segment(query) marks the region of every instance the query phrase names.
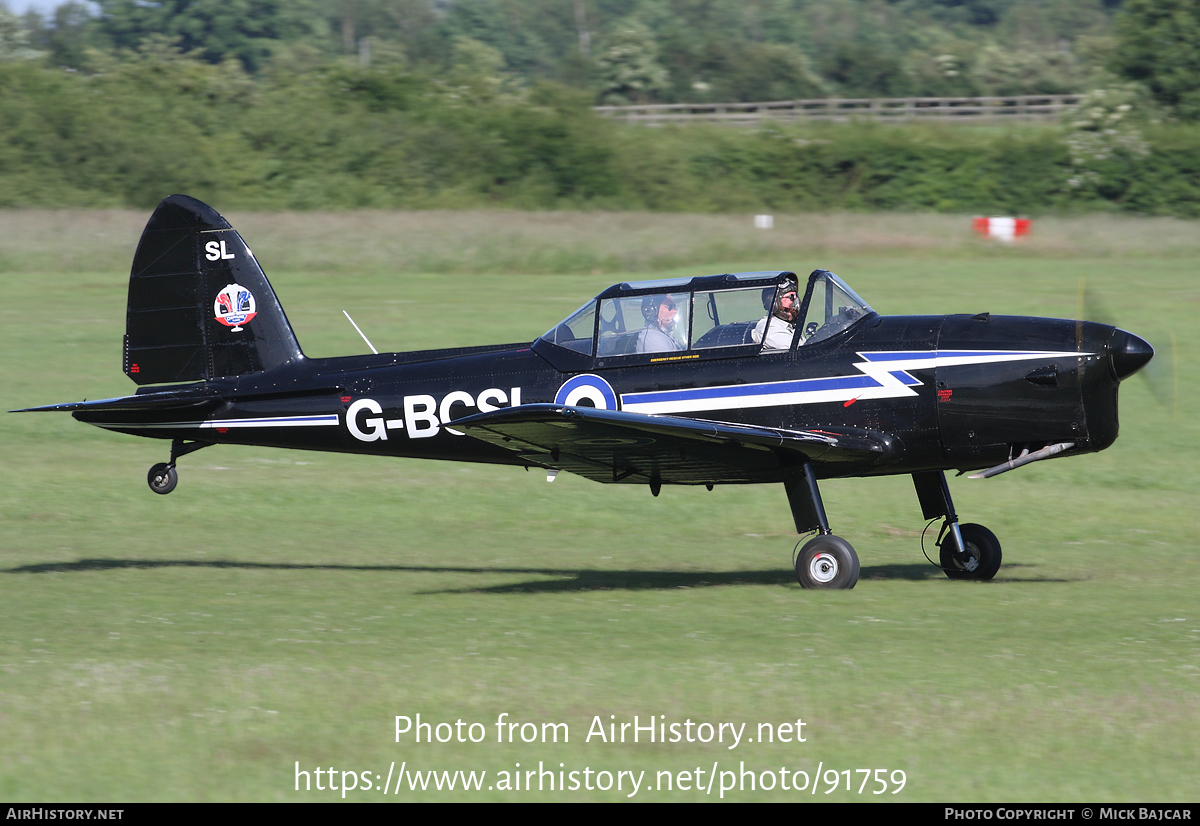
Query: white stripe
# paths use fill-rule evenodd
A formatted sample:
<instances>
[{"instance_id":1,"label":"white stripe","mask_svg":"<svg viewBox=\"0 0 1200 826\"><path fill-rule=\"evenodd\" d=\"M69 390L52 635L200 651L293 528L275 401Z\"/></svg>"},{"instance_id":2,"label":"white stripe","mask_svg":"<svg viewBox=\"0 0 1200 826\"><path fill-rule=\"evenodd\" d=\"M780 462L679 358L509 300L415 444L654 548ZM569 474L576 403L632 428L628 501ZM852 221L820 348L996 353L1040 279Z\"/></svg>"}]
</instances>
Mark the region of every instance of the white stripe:
<instances>
[{"instance_id":1,"label":"white stripe","mask_svg":"<svg viewBox=\"0 0 1200 826\"><path fill-rule=\"evenodd\" d=\"M106 422L102 423L94 422L96 426L106 429L228 429L274 427L299 427L338 426L339 418L337 414L290 417L273 417L183 422L163 422L159 423L147 422L126 423Z\"/></svg>"},{"instance_id":2,"label":"white stripe","mask_svg":"<svg viewBox=\"0 0 1200 826\"><path fill-rule=\"evenodd\" d=\"M206 429L277 427L288 427L335 426L340 422L336 413L331 415L236 419L207 421L200 424L200 428Z\"/></svg>"},{"instance_id":3,"label":"white stripe","mask_svg":"<svg viewBox=\"0 0 1200 826\"><path fill-rule=\"evenodd\" d=\"M622 400L622 410L626 412L648 414L669 414L733 409L812 404L845 401L856 396L880 398L896 395L916 395L910 391L903 393L888 393L884 395L867 396L868 393L877 393L885 388L874 388L852 392L845 390L800 391L784 393L765 393L709 399L695 399L638 403Z\"/></svg>"}]
</instances>

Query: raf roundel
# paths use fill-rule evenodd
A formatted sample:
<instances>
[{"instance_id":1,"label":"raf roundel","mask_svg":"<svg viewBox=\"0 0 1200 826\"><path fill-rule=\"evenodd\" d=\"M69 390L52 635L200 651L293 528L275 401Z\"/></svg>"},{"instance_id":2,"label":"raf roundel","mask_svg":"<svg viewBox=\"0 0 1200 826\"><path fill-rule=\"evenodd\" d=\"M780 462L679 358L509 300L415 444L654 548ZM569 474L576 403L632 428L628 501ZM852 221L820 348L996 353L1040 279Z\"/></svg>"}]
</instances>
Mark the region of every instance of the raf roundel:
<instances>
[{"instance_id":1,"label":"raf roundel","mask_svg":"<svg viewBox=\"0 0 1200 826\"><path fill-rule=\"evenodd\" d=\"M554 403L558 405L576 406L585 401L598 410L620 410L620 405L616 392L606 380L593 374L583 374L575 376L562 384L557 392Z\"/></svg>"},{"instance_id":2,"label":"raf roundel","mask_svg":"<svg viewBox=\"0 0 1200 826\"><path fill-rule=\"evenodd\" d=\"M238 332L256 316L256 307L254 298L251 292L237 283L233 283L226 286L218 293L214 302L214 308L215 320L224 325L231 328L231 332Z\"/></svg>"}]
</instances>

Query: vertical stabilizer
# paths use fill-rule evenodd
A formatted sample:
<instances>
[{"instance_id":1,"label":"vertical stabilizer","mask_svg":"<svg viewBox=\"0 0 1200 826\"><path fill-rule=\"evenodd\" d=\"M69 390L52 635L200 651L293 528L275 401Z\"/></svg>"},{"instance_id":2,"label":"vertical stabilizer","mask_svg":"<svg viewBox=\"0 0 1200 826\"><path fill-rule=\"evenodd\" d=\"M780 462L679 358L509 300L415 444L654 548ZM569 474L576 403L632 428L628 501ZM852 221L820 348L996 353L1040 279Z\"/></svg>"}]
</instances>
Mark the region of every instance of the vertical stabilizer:
<instances>
[{"instance_id":1,"label":"vertical stabilizer","mask_svg":"<svg viewBox=\"0 0 1200 826\"><path fill-rule=\"evenodd\" d=\"M304 357L298 342L266 276L242 238L220 214L202 202L184 195L172 195L160 203L144 230L134 258L129 285L123 370L139 385L231 377L267 370Z\"/></svg>"}]
</instances>

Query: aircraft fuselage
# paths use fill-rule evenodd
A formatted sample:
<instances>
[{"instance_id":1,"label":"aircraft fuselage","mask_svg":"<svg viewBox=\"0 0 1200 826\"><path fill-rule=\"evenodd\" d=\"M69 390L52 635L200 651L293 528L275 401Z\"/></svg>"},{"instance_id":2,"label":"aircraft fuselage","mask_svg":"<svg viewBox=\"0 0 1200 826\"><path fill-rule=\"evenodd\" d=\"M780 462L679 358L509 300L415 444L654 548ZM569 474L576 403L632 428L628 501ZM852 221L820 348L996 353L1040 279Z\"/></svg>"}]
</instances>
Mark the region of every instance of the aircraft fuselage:
<instances>
[{"instance_id":1,"label":"aircraft fuselage","mask_svg":"<svg viewBox=\"0 0 1200 826\"><path fill-rule=\"evenodd\" d=\"M107 429L162 439L521 465L530 463L508 451L466 436L453 422L472 415L520 405L563 403L562 389L574 376L589 376L612 388L616 409L685 418L728 421L792 431L848 426L891 435L897 446L882 463L820 466L817 476L854 476L987 467L1010 457L1014 446L1073 441L1079 453L1104 449L1116 436L1116 395L1106 348L1114 329L1098 324L1039 318L952 315L948 316L873 316L843 336L788 350L748 356L666 357L655 363L631 364L601 357L582 370L558 369L549 347L516 345L319 359L302 358L261 373L205 383L215 397L192 408L159 411L75 410L74 417ZM602 391L577 401L581 406L606 407ZM157 392L196 386L152 387Z\"/></svg>"}]
</instances>

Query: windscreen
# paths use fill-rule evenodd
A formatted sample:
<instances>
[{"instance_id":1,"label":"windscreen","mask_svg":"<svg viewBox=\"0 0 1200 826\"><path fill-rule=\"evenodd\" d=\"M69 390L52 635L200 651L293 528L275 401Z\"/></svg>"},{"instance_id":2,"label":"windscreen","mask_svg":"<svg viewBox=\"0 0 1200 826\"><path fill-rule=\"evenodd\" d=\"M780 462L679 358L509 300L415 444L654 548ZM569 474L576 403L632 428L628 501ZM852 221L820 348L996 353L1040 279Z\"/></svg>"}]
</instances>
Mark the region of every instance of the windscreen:
<instances>
[{"instance_id":1,"label":"windscreen","mask_svg":"<svg viewBox=\"0 0 1200 826\"><path fill-rule=\"evenodd\" d=\"M593 299L540 338L555 345L593 356L593 344L595 328L595 315L596 303Z\"/></svg>"},{"instance_id":2,"label":"windscreen","mask_svg":"<svg viewBox=\"0 0 1200 826\"><path fill-rule=\"evenodd\" d=\"M858 320L874 312L869 306L835 275L827 272L817 272L811 278L811 291L801 333L802 343L809 344L819 342L851 326Z\"/></svg>"}]
</instances>

